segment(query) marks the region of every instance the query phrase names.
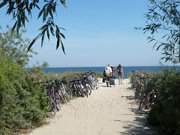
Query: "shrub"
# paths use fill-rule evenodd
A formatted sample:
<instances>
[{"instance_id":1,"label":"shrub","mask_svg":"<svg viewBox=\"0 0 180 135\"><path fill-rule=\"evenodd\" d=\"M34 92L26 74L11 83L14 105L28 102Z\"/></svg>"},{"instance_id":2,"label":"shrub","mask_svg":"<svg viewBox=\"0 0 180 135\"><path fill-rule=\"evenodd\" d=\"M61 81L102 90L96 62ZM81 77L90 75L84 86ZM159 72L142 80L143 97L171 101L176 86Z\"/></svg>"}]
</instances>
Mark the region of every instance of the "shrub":
<instances>
[{"instance_id":1,"label":"shrub","mask_svg":"<svg viewBox=\"0 0 180 135\"><path fill-rule=\"evenodd\" d=\"M18 129L31 128L34 124L38 124L42 122L42 120L46 117L47 109L47 98L44 89L39 86L34 84L32 80L29 76L29 74L23 67L18 64L14 63L10 58L0 53L0 86L0 134L3 135L11 135L18 131Z\"/></svg>"},{"instance_id":2,"label":"shrub","mask_svg":"<svg viewBox=\"0 0 180 135\"><path fill-rule=\"evenodd\" d=\"M179 130L180 132L180 72L173 70L168 70L166 71L165 71L156 75L152 80L153 82L154 80L154 88L158 89L159 92L156 104L153 106L149 114L149 118L148 119L150 123L154 125L158 125L160 133L168 135L178 135L180 134Z\"/></svg>"},{"instance_id":3,"label":"shrub","mask_svg":"<svg viewBox=\"0 0 180 135\"><path fill-rule=\"evenodd\" d=\"M149 112L148 119L149 123L155 126L159 126L159 133L163 135L179 135L180 133L180 72L177 70L165 70L163 71L158 73L148 74L148 76L144 76L147 73L136 72L131 74L130 78L132 85L133 89L134 87L136 91L136 93L141 91L137 90L141 87L138 86L142 84L140 82L142 75L143 75L144 82L148 82L146 84L142 85L143 87L142 89L147 93L149 93L155 90L157 98L154 101L151 107Z\"/></svg>"}]
</instances>

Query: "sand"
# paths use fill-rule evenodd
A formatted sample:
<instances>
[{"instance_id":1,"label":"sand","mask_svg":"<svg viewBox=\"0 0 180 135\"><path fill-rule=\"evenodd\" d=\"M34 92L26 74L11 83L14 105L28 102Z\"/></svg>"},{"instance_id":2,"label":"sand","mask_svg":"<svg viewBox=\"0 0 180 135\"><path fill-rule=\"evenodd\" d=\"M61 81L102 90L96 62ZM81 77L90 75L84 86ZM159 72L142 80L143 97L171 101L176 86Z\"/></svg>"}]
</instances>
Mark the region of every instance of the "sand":
<instances>
[{"instance_id":1,"label":"sand","mask_svg":"<svg viewBox=\"0 0 180 135\"><path fill-rule=\"evenodd\" d=\"M154 135L155 133L148 127L146 123L145 114L139 113L137 109L137 105L134 99L134 91L130 89L129 79L123 80L123 84L114 86L110 88L105 87L105 84L100 84L101 86L99 89L94 91L90 97L86 98L77 98L64 105L63 106L60 112L58 112L54 118L50 120L49 124L40 127L33 130L29 135Z\"/></svg>"}]
</instances>

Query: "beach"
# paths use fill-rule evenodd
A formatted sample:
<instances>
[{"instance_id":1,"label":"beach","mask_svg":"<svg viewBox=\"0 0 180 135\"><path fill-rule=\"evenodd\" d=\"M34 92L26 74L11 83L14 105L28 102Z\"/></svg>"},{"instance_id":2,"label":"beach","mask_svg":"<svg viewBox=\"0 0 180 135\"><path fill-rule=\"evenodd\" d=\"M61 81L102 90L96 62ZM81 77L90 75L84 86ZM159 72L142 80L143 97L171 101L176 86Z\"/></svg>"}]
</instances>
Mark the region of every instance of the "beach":
<instances>
[{"instance_id":1,"label":"beach","mask_svg":"<svg viewBox=\"0 0 180 135\"><path fill-rule=\"evenodd\" d=\"M57 113L55 117L49 120L49 123L33 130L29 135L130 135L134 134L141 135L153 135L155 134L146 124L145 114L138 113L137 106L134 99L134 91L128 88L130 87L128 78L123 81L123 84L110 87L106 88L105 84L100 84L100 88L92 93L92 95L87 98L79 98L75 99L64 105L61 110Z\"/></svg>"}]
</instances>

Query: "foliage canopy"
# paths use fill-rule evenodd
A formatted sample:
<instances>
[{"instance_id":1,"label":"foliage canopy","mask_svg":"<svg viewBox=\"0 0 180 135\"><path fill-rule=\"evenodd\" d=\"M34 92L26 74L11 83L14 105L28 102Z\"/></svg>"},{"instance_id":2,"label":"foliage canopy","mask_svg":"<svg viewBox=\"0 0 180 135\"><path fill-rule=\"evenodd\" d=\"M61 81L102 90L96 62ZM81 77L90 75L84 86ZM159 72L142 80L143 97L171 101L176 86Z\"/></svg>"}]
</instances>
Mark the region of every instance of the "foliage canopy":
<instances>
[{"instance_id":1,"label":"foliage canopy","mask_svg":"<svg viewBox=\"0 0 180 135\"><path fill-rule=\"evenodd\" d=\"M143 29L144 32L148 32L151 34L148 36L148 40L152 42L154 42L154 46L156 49L157 50L161 50L162 58L165 62L169 61L173 63L179 63L180 61L180 1L178 0L149 0L150 4L149 5L149 9L146 15L146 24L144 28Z\"/></svg>"},{"instance_id":2,"label":"foliage canopy","mask_svg":"<svg viewBox=\"0 0 180 135\"><path fill-rule=\"evenodd\" d=\"M28 52L26 51L30 42L28 39L24 39L22 35L23 35L24 31L21 31L17 36L17 33L15 32L11 32L11 30L6 31L8 32L4 32L0 33L0 49L1 49L3 53L5 53L6 56L11 58L13 61L14 62L20 65L24 66L28 63L30 56L31 58L33 53L34 54L36 53L31 50Z\"/></svg>"},{"instance_id":3,"label":"foliage canopy","mask_svg":"<svg viewBox=\"0 0 180 135\"><path fill-rule=\"evenodd\" d=\"M43 24L40 28L39 31L40 31L38 35L30 42L28 49L29 50L38 39L41 39L41 46L43 46L44 40L45 37L50 40L52 37L56 38L56 48L57 50L60 46L65 54L65 49L62 40L65 37L61 31L63 28L58 26L55 22L55 13L57 13L57 9L59 8L59 5L61 5L65 6L66 4L66 0L45 0L41 1L37 0L4 0L0 2L0 9L4 7L5 7L7 15L11 16L15 22L13 26L12 25L12 30L17 32L18 33L20 32L21 28L26 27L27 23L30 21L30 17L32 17L33 11L38 10L38 14L37 17L38 19L42 19Z\"/></svg>"}]
</instances>

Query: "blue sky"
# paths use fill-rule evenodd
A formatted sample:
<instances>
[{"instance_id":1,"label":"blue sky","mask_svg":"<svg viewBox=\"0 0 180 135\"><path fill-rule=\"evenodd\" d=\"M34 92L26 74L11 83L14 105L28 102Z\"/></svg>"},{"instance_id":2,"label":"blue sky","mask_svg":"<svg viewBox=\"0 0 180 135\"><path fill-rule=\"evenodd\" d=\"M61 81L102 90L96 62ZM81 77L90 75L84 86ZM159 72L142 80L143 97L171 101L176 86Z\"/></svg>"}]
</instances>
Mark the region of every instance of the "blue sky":
<instances>
[{"instance_id":1,"label":"blue sky","mask_svg":"<svg viewBox=\"0 0 180 135\"><path fill-rule=\"evenodd\" d=\"M66 39L64 40L65 48L67 53L68 54L64 55L60 48L57 52L56 50L54 41L47 42L42 49L38 43L36 43L33 48L38 54L31 59L29 66L44 62L44 61L48 62L49 66L53 67L84 66L102 66L108 64L116 65L120 63L126 66L140 66L159 65L160 58L159 53L152 49L152 45L147 42L146 37L142 31L136 30L133 28L139 26L143 26L145 21L144 15L147 10L147 0L68 0L66 9L62 7L57 11L56 19L57 23L66 29L63 33L66 35ZM33 38L37 33L37 31L40 26L40 20L37 21L35 17L32 17L31 22L28 24L27 29L26 37ZM7 18L1 20L0 23L1 26L5 26L7 24L12 25L12 21L1 10L0 18Z\"/></svg>"}]
</instances>

